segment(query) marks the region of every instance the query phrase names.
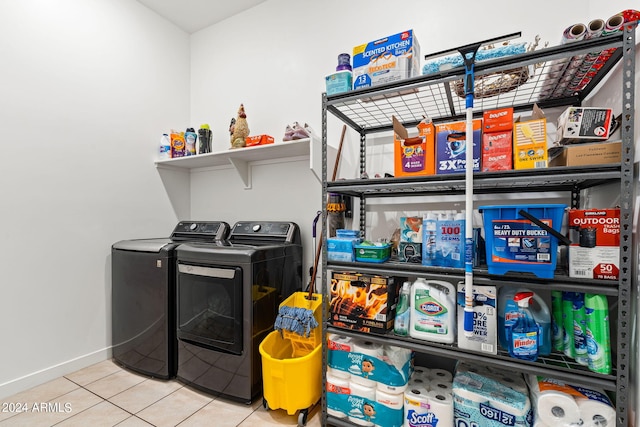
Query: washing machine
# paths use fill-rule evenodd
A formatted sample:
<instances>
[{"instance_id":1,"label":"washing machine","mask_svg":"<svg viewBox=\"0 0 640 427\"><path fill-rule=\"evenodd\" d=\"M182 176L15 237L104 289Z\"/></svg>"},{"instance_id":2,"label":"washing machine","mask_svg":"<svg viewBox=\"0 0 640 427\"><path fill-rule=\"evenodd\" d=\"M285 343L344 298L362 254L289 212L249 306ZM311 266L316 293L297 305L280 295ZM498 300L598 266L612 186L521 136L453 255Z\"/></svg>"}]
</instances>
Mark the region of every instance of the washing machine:
<instances>
[{"instance_id":1,"label":"washing machine","mask_svg":"<svg viewBox=\"0 0 640 427\"><path fill-rule=\"evenodd\" d=\"M178 365L176 378L185 384L209 393L248 403L262 392L262 375L259 343L272 331L281 301L302 288L302 249L299 227L293 222L240 221L232 227L227 241L210 243L190 242L178 246L176 260Z\"/></svg>"},{"instance_id":2,"label":"washing machine","mask_svg":"<svg viewBox=\"0 0 640 427\"><path fill-rule=\"evenodd\" d=\"M182 221L177 224L169 238L138 239L115 242L112 246L112 345L113 359L121 366L152 377L167 379L175 377L177 365L175 278L175 249L181 243L191 241L215 242L226 238L230 228L226 222L216 221Z\"/></svg>"}]
</instances>

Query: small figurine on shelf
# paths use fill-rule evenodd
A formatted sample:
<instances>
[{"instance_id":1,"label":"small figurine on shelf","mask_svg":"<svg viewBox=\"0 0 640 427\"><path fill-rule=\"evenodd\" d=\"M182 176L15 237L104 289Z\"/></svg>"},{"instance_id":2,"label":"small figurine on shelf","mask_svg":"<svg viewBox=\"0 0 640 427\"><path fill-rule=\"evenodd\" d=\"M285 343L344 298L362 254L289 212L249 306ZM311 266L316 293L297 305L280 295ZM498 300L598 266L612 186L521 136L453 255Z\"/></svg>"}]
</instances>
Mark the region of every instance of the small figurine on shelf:
<instances>
[{"instance_id":1,"label":"small figurine on shelf","mask_svg":"<svg viewBox=\"0 0 640 427\"><path fill-rule=\"evenodd\" d=\"M230 127L231 137L231 148L240 148L246 146L246 138L249 134L249 129L243 104L241 104L239 108L237 117Z\"/></svg>"},{"instance_id":2,"label":"small figurine on shelf","mask_svg":"<svg viewBox=\"0 0 640 427\"><path fill-rule=\"evenodd\" d=\"M233 136L236 120L235 118L232 118L230 122L229 128L230 140L231 144L233 141Z\"/></svg>"}]
</instances>

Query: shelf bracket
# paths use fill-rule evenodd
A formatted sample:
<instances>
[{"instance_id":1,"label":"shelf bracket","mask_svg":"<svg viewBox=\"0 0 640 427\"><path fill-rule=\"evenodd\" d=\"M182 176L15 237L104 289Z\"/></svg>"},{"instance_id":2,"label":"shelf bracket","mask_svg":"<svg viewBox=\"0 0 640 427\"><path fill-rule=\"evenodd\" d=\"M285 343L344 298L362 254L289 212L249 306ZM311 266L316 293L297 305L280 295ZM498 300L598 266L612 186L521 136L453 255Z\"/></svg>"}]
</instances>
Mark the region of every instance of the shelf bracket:
<instances>
[{"instance_id":1,"label":"shelf bracket","mask_svg":"<svg viewBox=\"0 0 640 427\"><path fill-rule=\"evenodd\" d=\"M252 189L251 174L251 169L248 161L242 160L238 158L229 158L229 161L238 173L243 182L246 189Z\"/></svg>"}]
</instances>

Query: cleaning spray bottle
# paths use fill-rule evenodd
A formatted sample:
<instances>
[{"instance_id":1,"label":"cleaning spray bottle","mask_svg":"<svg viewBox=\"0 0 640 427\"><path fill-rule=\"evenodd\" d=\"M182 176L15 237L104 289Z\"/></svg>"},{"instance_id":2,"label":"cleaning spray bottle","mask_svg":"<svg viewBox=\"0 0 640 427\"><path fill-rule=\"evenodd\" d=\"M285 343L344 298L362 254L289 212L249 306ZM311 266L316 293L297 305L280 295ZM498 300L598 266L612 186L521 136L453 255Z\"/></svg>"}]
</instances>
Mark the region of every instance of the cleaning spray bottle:
<instances>
[{"instance_id":1,"label":"cleaning spray bottle","mask_svg":"<svg viewBox=\"0 0 640 427\"><path fill-rule=\"evenodd\" d=\"M410 336L414 338L429 341L445 343L453 343L455 339L456 325L456 291L454 286L449 282L434 280L427 280L419 278L411 285L410 313L411 311L409 332Z\"/></svg>"},{"instance_id":2,"label":"cleaning spray bottle","mask_svg":"<svg viewBox=\"0 0 640 427\"><path fill-rule=\"evenodd\" d=\"M586 332L588 355L588 366L591 371L604 374L610 374L612 369L611 364L610 334L609 327L609 311L607 297L603 295L591 294L585 294L584 302L586 321Z\"/></svg>"},{"instance_id":3,"label":"cleaning spray bottle","mask_svg":"<svg viewBox=\"0 0 640 427\"><path fill-rule=\"evenodd\" d=\"M529 303L534 295L532 292L518 292L514 297L514 301L518 304L519 310L519 315L510 330L511 339L509 343L509 353L512 357L525 360L534 361L538 359L538 352L539 334L540 328L533 318L533 316L529 310Z\"/></svg>"},{"instance_id":4,"label":"cleaning spray bottle","mask_svg":"<svg viewBox=\"0 0 640 427\"><path fill-rule=\"evenodd\" d=\"M573 301L573 327L574 341L575 361L580 364L587 366L588 364L587 339L586 336L586 318L584 300L584 294L580 293L575 293Z\"/></svg>"},{"instance_id":5,"label":"cleaning spray bottle","mask_svg":"<svg viewBox=\"0 0 640 427\"><path fill-rule=\"evenodd\" d=\"M574 335L573 330L574 326L573 317L573 299L575 299L575 292L562 291L562 314L564 330L563 339L564 354L568 357L575 358Z\"/></svg>"},{"instance_id":6,"label":"cleaning spray bottle","mask_svg":"<svg viewBox=\"0 0 640 427\"><path fill-rule=\"evenodd\" d=\"M410 315L411 315L409 306L410 298L410 292L411 283L406 280L403 285L399 298L399 301L396 310L396 315L394 325L394 331L396 335L405 336L409 335Z\"/></svg>"},{"instance_id":7,"label":"cleaning spray bottle","mask_svg":"<svg viewBox=\"0 0 640 427\"><path fill-rule=\"evenodd\" d=\"M551 291L552 313L552 347L554 351L563 352L564 350L564 329L562 317L563 312L562 303L562 291Z\"/></svg>"},{"instance_id":8,"label":"cleaning spray bottle","mask_svg":"<svg viewBox=\"0 0 640 427\"><path fill-rule=\"evenodd\" d=\"M498 332L499 343L504 349L508 350L510 337L509 328L513 326L520 313L518 305L514 300L515 294L523 292L528 292L533 294L533 298L529 305L529 310L532 315L534 320L540 327L540 333L538 351L538 355L545 356L551 354L551 343L552 339L551 324L551 314L547 305L541 296L527 289L522 288L516 289L503 286L500 290L498 304Z\"/></svg>"}]
</instances>

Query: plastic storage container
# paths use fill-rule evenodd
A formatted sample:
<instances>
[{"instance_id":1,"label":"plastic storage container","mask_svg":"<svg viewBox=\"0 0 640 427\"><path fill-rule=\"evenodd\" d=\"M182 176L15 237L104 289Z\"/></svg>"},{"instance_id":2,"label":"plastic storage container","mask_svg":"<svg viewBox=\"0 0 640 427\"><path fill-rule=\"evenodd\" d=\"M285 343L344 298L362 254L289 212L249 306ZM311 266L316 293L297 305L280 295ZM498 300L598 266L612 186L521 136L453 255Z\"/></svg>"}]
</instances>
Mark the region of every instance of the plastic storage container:
<instances>
[{"instance_id":1,"label":"plastic storage container","mask_svg":"<svg viewBox=\"0 0 640 427\"><path fill-rule=\"evenodd\" d=\"M483 213L488 270L490 274L505 274L509 272L522 272L531 273L540 278L553 278L557 260L557 253L558 239L548 231L533 223L519 213L523 211L541 221L554 230L559 232L561 228L566 205L556 204L547 204L543 205L527 205L481 206L478 210Z\"/></svg>"},{"instance_id":2,"label":"plastic storage container","mask_svg":"<svg viewBox=\"0 0 640 427\"><path fill-rule=\"evenodd\" d=\"M356 261L362 262L381 263L387 261L391 255L391 244L387 243L378 243L370 244L363 243L355 245L355 255Z\"/></svg>"},{"instance_id":3,"label":"plastic storage container","mask_svg":"<svg viewBox=\"0 0 640 427\"><path fill-rule=\"evenodd\" d=\"M327 256L329 261L355 262L355 246L363 240L360 237L360 233L358 230L340 229L336 229L336 237L327 239Z\"/></svg>"}]
</instances>

